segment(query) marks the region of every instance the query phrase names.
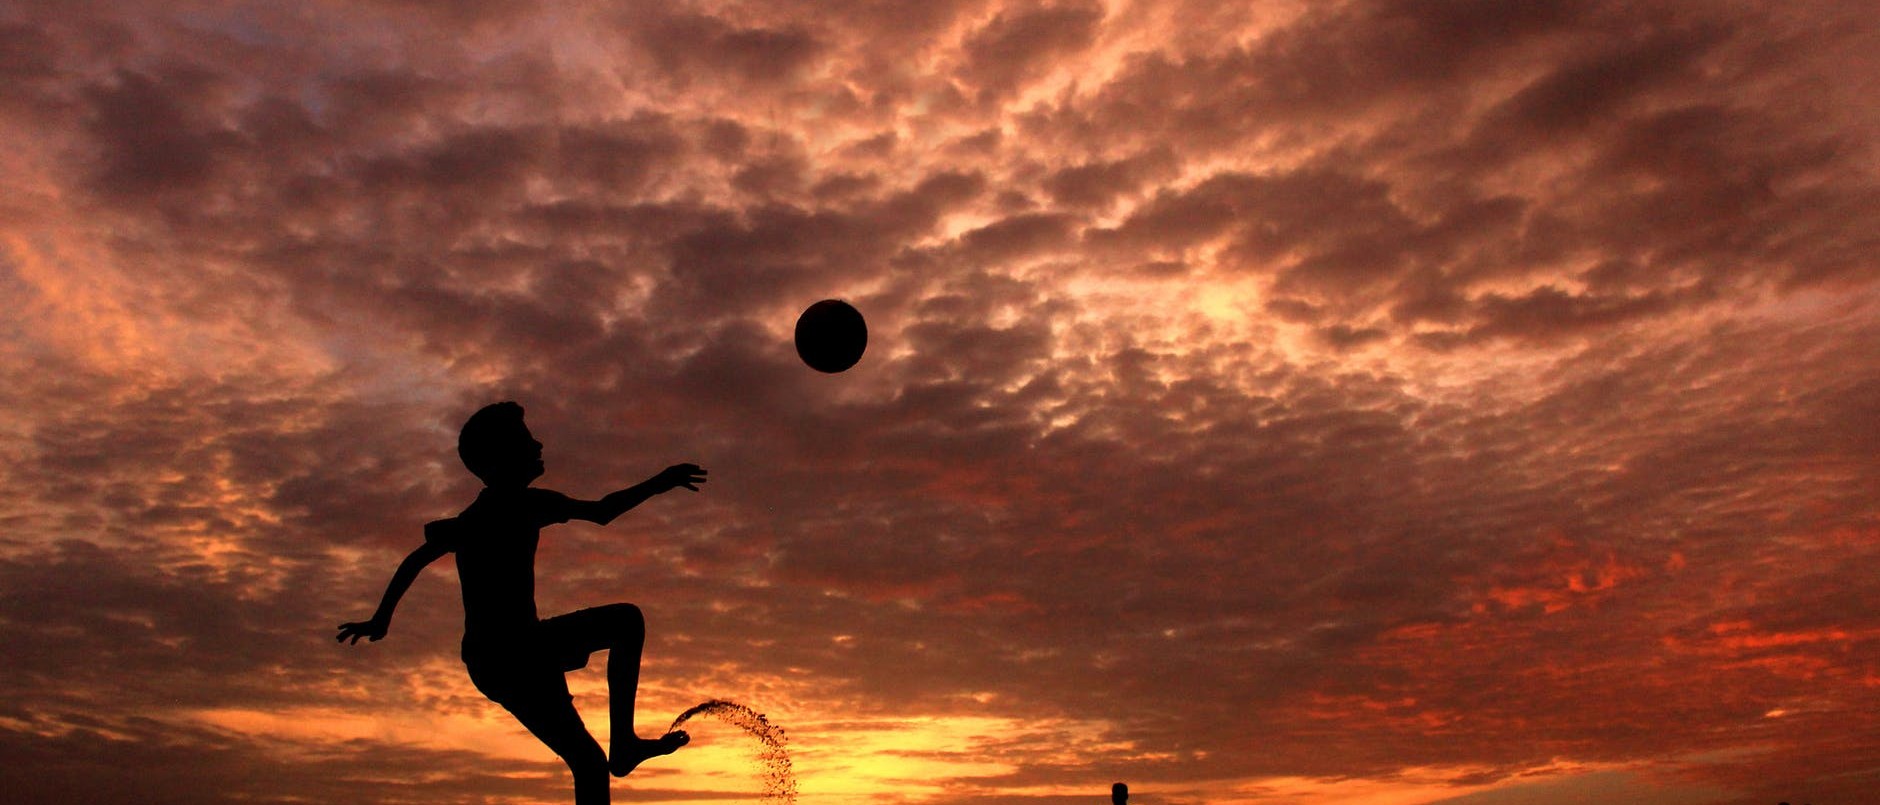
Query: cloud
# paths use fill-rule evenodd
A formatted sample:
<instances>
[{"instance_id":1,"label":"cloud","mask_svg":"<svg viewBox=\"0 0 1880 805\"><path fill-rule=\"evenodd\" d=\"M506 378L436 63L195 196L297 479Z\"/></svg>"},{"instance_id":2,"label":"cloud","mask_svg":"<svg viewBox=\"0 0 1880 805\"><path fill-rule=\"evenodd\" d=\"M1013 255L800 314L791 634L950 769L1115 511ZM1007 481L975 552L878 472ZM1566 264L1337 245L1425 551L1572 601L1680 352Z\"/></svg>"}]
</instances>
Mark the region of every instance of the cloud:
<instances>
[{"instance_id":1,"label":"cloud","mask_svg":"<svg viewBox=\"0 0 1880 805\"><path fill-rule=\"evenodd\" d=\"M1022 87L1049 65L1074 55L1093 44L1104 14L1100 6L1092 4L1055 6L1011 12L1003 11L966 37L961 49L965 60L963 75L983 91L1006 93Z\"/></svg>"},{"instance_id":2,"label":"cloud","mask_svg":"<svg viewBox=\"0 0 1880 805\"><path fill-rule=\"evenodd\" d=\"M764 83L789 79L815 62L824 47L810 31L794 26L778 28L737 25L707 13L669 13L651 8L633 10L621 21L624 29L634 34L634 43L654 61L663 76L680 86L727 76L743 82Z\"/></svg>"}]
</instances>

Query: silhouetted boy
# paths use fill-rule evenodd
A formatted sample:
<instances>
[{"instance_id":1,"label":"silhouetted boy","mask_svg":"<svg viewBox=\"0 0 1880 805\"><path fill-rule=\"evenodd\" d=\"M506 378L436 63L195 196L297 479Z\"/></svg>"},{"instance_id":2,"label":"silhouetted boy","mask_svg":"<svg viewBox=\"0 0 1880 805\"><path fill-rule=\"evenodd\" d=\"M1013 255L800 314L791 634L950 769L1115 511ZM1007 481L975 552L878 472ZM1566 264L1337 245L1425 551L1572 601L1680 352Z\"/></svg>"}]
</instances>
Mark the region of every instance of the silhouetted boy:
<instances>
[{"instance_id":1,"label":"silhouetted boy","mask_svg":"<svg viewBox=\"0 0 1880 805\"><path fill-rule=\"evenodd\" d=\"M642 613L634 604L616 603L539 620L534 600L534 559L541 527L577 519L605 524L655 495L683 487L696 492L707 471L694 464L675 465L640 484L589 502L528 485L543 474L542 446L525 427L521 405L505 401L477 410L461 430L458 449L465 466L487 485L472 504L455 517L426 524L425 541L400 564L371 620L340 625L338 640L382 639L400 598L421 570L447 553L456 553L465 614L462 656L475 687L505 708L568 764L575 779L576 805L606 805L609 801L608 773L624 777L647 758L671 753L689 741L685 732L672 732L658 739L640 739L634 731L634 708L645 629ZM563 674L585 666L592 652L609 650L608 677L612 723L612 751L604 755L574 707Z\"/></svg>"}]
</instances>

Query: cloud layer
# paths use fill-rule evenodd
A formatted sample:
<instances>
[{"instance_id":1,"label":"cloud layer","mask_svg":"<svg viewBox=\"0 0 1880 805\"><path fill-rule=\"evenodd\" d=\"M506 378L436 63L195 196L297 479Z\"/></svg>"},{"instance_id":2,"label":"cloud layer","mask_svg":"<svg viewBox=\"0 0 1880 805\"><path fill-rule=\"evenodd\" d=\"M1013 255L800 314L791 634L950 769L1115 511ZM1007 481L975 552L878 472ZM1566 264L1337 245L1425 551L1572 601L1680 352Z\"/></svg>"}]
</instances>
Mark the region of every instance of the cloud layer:
<instances>
[{"instance_id":1,"label":"cloud layer","mask_svg":"<svg viewBox=\"0 0 1880 805\"><path fill-rule=\"evenodd\" d=\"M708 491L659 498L612 527L551 530L537 565L545 612L631 599L650 613L646 719L719 694L750 702L793 731L806 798L1024 802L1099 795L1116 778L1156 803L1585 795L1655 802L1847 801L1880 783L1880 588L1869 569L1880 556L1880 318L1876 26L1862 4L1416 3L448 3L15 3L0 15L0 279L13 312L0 326L0 448L10 501L0 506L0 754L26 801L543 802L566 798L560 765L469 686L454 658L459 610L448 565L418 582L384 643L335 649L331 625L365 615L423 521L455 511L476 492L451 452L456 426L485 401L520 399L548 452L545 485L591 498L686 460L712 469ZM796 312L824 297L847 297L870 319L869 354L842 376L807 371L787 343ZM725 740L625 783L645 798L701 798L754 792Z\"/></svg>"}]
</instances>

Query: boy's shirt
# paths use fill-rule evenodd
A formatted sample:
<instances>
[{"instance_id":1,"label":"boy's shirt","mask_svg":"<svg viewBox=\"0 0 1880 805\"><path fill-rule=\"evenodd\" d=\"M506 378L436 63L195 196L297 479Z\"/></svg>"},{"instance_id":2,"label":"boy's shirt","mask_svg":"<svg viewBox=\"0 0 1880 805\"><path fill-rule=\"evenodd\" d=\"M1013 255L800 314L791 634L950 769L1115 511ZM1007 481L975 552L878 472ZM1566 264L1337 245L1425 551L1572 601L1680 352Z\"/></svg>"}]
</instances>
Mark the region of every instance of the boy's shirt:
<instances>
[{"instance_id":1,"label":"boy's shirt","mask_svg":"<svg viewBox=\"0 0 1880 805\"><path fill-rule=\"evenodd\" d=\"M575 502L558 491L529 487L517 489L484 489L473 503L456 517L426 525L425 541L447 552L455 553L464 602L466 638L482 633L514 629L533 625L538 619L534 596L534 560L541 527L569 521Z\"/></svg>"}]
</instances>

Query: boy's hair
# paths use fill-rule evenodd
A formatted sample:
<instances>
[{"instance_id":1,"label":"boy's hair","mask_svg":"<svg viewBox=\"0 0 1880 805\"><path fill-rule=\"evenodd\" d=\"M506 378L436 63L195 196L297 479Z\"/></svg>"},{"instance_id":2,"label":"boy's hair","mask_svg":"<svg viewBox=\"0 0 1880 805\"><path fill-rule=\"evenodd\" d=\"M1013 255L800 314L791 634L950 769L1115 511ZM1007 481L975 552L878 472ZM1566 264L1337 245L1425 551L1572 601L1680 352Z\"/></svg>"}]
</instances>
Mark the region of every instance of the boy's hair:
<instances>
[{"instance_id":1,"label":"boy's hair","mask_svg":"<svg viewBox=\"0 0 1880 805\"><path fill-rule=\"evenodd\" d=\"M465 423L460 432L457 449L461 459L468 470L488 484L503 473L507 465L506 459L512 454L519 435L527 433L523 420L524 409L516 402L506 401L488 405L475 412Z\"/></svg>"}]
</instances>

